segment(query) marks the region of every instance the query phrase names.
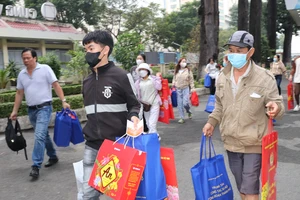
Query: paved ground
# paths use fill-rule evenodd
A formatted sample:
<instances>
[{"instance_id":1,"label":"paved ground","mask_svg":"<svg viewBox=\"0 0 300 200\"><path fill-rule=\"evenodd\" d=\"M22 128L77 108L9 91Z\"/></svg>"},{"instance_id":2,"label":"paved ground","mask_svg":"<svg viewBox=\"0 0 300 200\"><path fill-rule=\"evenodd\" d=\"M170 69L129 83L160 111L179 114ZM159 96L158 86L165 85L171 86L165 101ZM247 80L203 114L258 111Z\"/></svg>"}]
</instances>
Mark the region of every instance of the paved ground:
<instances>
[{"instance_id":1,"label":"paved ground","mask_svg":"<svg viewBox=\"0 0 300 200\"><path fill-rule=\"evenodd\" d=\"M75 200L77 191L72 163L82 159L84 145L82 144L65 148L57 148L60 161L58 164L50 168L42 168L40 171L40 177L38 181L32 182L30 180L29 174L31 162L31 153L33 145L33 131L28 131L24 133L28 143L29 161L25 160L22 150L18 155L8 149L3 135L0 135L0 200ZM190 173L190 168L199 161L199 144L202 127L206 121L208 114L203 112L207 99L207 95L200 98L200 106L193 109L194 116L192 120L187 120L185 124L181 125L177 124L177 121L172 121L169 125L159 124L159 129L162 139L162 146L170 147L174 148L175 152L180 195L180 200L190 200L194 199L194 193ZM287 112L283 119L277 122L275 128L279 133L279 162L277 178L278 182L278 200L300 200L299 184L300 174L300 113ZM217 153L225 154L218 129L213 136L213 140ZM286 80L283 83L283 96L286 100ZM231 173L229 172L232 184L235 186ZM236 199L239 199L235 189ZM51 136L54 131L51 129ZM108 199L105 197L100 200Z\"/></svg>"}]
</instances>

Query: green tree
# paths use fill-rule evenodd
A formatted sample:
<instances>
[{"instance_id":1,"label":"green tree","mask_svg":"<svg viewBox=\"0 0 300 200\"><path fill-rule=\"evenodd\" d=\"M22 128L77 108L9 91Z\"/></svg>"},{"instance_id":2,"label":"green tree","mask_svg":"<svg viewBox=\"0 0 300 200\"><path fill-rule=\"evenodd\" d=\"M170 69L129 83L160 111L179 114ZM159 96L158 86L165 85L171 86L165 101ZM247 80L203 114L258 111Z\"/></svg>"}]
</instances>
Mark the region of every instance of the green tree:
<instances>
[{"instance_id":1,"label":"green tree","mask_svg":"<svg viewBox=\"0 0 300 200\"><path fill-rule=\"evenodd\" d=\"M171 14L167 15L166 16L165 20L170 24L174 24L174 25L171 30L175 35L174 40L175 41L171 41L170 47L171 46L178 48L176 45L172 44L172 42L174 42L181 45L189 38L190 38L190 34L193 29L200 21L197 11L200 5L200 1L192 1L194 2L184 4L181 8L181 10L176 12L172 12Z\"/></svg>"},{"instance_id":2,"label":"green tree","mask_svg":"<svg viewBox=\"0 0 300 200\"><path fill-rule=\"evenodd\" d=\"M190 33L190 38L187 39L182 48L183 51L186 52L191 52L195 53L200 51L200 23L195 26Z\"/></svg>"},{"instance_id":3,"label":"green tree","mask_svg":"<svg viewBox=\"0 0 300 200\"><path fill-rule=\"evenodd\" d=\"M229 25L232 27L238 27L238 16L239 18L238 13L238 6L239 5L235 4L230 8L230 20Z\"/></svg>"},{"instance_id":4,"label":"green tree","mask_svg":"<svg viewBox=\"0 0 300 200\"><path fill-rule=\"evenodd\" d=\"M247 0L239 0L238 3L238 30L244 30L248 31L249 27L249 1ZM253 2L256 0L251 0L251 4ZM253 11L253 15L255 12L255 15L257 11Z\"/></svg>"},{"instance_id":5,"label":"green tree","mask_svg":"<svg viewBox=\"0 0 300 200\"><path fill-rule=\"evenodd\" d=\"M78 43L74 43L75 47L74 46L74 50L69 50L66 54L71 56L71 60L67 63L66 68L67 69L62 69L62 72L63 74L66 78L71 77L77 77L79 81L80 80L82 81L86 78L90 71L89 66L86 61L85 58L85 54L86 54L82 46L81 47Z\"/></svg>"},{"instance_id":6,"label":"green tree","mask_svg":"<svg viewBox=\"0 0 300 200\"><path fill-rule=\"evenodd\" d=\"M140 35L136 33L125 32L118 37L118 41L115 46L114 54L117 61L121 63L124 69L128 70L133 66L136 64L136 56L144 50L144 45L141 43L142 39Z\"/></svg>"},{"instance_id":7,"label":"green tree","mask_svg":"<svg viewBox=\"0 0 300 200\"><path fill-rule=\"evenodd\" d=\"M61 63L57 55L53 52L50 52L48 53L44 56L38 58L38 62L41 64L45 64L49 65L52 69L58 80L60 78L61 74Z\"/></svg>"},{"instance_id":8,"label":"green tree","mask_svg":"<svg viewBox=\"0 0 300 200\"><path fill-rule=\"evenodd\" d=\"M273 0L268 0L267 5L267 9L265 9L265 12L263 16L268 16L267 19L267 30L268 42L271 50L271 54L273 54L273 56L276 52L276 41L277 37L276 32L277 23L276 25L277 19L277 2Z\"/></svg>"},{"instance_id":9,"label":"green tree","mask_svg":"<svg viewBox=\"0 0 300 200\"><path fill-rule=\"evenodd\" d=\"M69 23L73 24L75 28L81 28L87 32L87 28L85 24L90 25L96 25L98 22L101 11L103 9L104 5L100 3L100 0L75 0L77 1L71 0L52 0L51 2L56 6L57 10L57 20L63 23ZM45 0L25 0L25 5L26 7L35 8L38 12L38 18L42 20L41 12L40 14L40 9L42 4L45 3Z\"/></svg>"},{"instance_id":10,"label":"green tree","mask_svg":"<svg viewBox=\"0 0 300 200\"><path fill-rule=\"evenodd\" d=\"M116 38L118 38L118 35L122 33L121 29L125 20L125 16L131 12L136 7L137 1L138 0L104 0L100 11L97 11L100 13L100 17L98 20L98 24L95 28L102 28L110 32Z\"/></svg>"},{"instance_id":11,"label":"green tree","mask_svg":"<svg viewBox=\"0 0 300 200\"><path fill-rule=\"evenodd\" d=\"M262 22L261 24L262 18L262 0L251 0L250 9L250 13L249 30L249 34L250 32L253 36L255 40L254 39L254 44L255 52L252 58L255 62L260 63L261 61L261 28Z\"/></svg>"},{"instance_id":12,"label":"green tree","mask_svg":"<svg viewBox=\"0 0 300 200\"><path fill-rule=\"evenodd\" d=\"M283 0L277 0L277 32L285 34L284 35L283 53L283 57L282 61L286 64L289 62L291 62L291 46L293 32L296 36L297 34L297 30L298 30L297 26L295 22L288 11L286 9L285 1Z\"/></svg>"},{"instance_id":13,"label":"green tree","mask_svg":"<svg viewBox=\"0 0 300 200\"><path fill-rule=\"evenodd\" d=\"M2 13L5 9L6 5L16 5L14 4L20 0L1 0L0 3L1 4L3 5L3 10ZM0 15L2 14L1 12Z\"/></svg>"}]
</instances>

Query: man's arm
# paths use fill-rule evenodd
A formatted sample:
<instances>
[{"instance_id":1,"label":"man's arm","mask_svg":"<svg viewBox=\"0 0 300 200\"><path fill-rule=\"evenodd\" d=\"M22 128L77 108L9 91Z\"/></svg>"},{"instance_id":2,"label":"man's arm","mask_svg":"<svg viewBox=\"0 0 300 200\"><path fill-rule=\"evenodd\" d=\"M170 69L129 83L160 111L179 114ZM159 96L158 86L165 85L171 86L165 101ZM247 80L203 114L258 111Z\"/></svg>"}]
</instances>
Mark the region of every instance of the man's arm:
<instances>
[{"instance_id":1,"label":"man's arm","mask_svg":"<svg viewBox=\"0 0 300 200\"><path fill-rule=\"evenodd\" d=\"M67 102L66 104L66 100L64 96L64 93L58 82L59 81L56 81L52 83L52 87L53 87L57 95L60 99L62 101L62 105L64 109L69 108L70 108L70 106Z\"/></svg>"},{"instance_id":2,"label":"man's arm","mask_svg":"<svg viewBox=\"0 0 300 200\"><path fill-rule=\"evenodd\" d=\"M285 111L285 109L282 96L279 96L276 82L274 78L271 78L268 84L267 84L269 87L267 97L265 101L265 104L268 109L268 111L267 112L270 117L275 118L281 118L283 115ZM275 104L277 105L274 105Z\"/></svg>"},{"instance_id":3,"label":"man's arm","mask_svg":"<svg viewBox=\"0 0 300 200\"><path fill-rule=\"evenodd\" d=\"M24 89L20 89L18 90L17 91L15 96L15 100L13 110L10 116L10 119L15 120L16 120L18 111L22 101L24 94Z\"/></svg>"}]
</instances>

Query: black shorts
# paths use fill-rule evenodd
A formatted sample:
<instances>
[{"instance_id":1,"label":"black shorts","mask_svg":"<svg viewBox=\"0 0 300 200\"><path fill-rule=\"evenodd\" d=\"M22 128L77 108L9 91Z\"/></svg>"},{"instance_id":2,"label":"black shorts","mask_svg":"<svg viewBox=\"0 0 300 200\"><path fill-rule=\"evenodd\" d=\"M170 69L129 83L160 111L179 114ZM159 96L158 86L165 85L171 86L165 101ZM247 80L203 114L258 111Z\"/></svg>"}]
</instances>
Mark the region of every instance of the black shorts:
<instances>
[{"instance_id":1,"label":"black shorts","mask_svg":"<svg viewBox=\"0 0 300 200\"><path fill-rule=\"evenodd\" d=\"M238 153L227 151L229 163L230 168L235 178L236 183L238 189L241 194L252 195L256 195L260 193L260 186L261 160L261 154L253 153Z\"/></svg>"}]
</instances>

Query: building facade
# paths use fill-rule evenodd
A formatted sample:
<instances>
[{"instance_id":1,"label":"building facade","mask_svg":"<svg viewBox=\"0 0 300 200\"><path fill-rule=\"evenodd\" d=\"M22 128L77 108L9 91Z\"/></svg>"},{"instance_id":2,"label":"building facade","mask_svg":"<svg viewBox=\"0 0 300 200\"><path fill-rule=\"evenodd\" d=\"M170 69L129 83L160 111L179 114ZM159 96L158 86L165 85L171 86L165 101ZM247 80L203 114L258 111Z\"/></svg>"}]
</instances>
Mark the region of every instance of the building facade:
<instances>
[{"instance_id":1,"label":"building facade","mask_svg":"<svg viewBox=\"0 0 300 200\"><path fill-rule=\"evenodd\" d=\"M44 6L40 9L46 21L36 20L37 11L33 9L14 6L7 6L4 9L2 4L0 4L0 69L4 68L8 65L9 61L14 61L18 66L22 66L23 64L21 57L21 53L24 48L29 47L35 49L37 52L38 56L44 56L48 52L53 52L58 55L58 56L62 62L66 62L70 59L66 54L67 51L73 49L73 41L83 40L84 34L78 31L70 24L54 22L53 20L56 16L56 7L53 11L53 4L46 2L51 5L50 9Z\"/></svg>"}]
</instances>

